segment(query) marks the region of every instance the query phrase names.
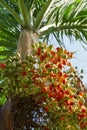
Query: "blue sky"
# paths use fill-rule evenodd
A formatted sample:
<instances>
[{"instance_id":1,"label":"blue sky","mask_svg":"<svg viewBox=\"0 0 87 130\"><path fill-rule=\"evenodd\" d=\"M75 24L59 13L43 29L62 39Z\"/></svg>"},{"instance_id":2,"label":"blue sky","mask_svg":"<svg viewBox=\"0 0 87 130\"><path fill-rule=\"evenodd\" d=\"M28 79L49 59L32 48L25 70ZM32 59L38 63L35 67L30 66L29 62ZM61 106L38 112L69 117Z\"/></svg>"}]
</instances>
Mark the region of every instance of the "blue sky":
<instances>
[{"instance_id":1,"label":"blue sky","mask_svg":"<svg viewBox=\"0 0 87 130\"><path fill-rule=\"evenodd\" d=\"M64 42L66 46L66 49L70 51L71 52L75 52L74 57L71 61L71 63L72 63L74 67L78 67L78 74L81 70L82 68L83 70L83 74L81 74L85 77L82 79L84 84L86 84L87 87L87 50L86 50L81 46L84 45L85 45L86 49L87 49L87 45L84 44L81 42L73 40L73 41L71 44L70 41L68 38L64 37ZM54 46L58 46L58 43L54 41L52 37L51 36L52 39L50 41L52 40L54 42Z\"/></svg>"}]
</instances>

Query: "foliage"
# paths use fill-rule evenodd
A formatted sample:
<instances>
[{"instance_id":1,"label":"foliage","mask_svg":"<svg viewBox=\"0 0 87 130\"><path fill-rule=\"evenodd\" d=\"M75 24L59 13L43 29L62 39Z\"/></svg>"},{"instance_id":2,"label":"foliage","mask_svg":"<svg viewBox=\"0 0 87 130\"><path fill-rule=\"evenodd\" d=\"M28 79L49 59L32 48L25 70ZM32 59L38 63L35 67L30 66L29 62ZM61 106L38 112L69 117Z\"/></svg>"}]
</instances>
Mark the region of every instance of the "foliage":
<instances>
[{"instance_id":1,"label":"foliage","mask_svg":"<svg viewBox=\"0 0 87 130\"><path fill-rule=\"evenodd\" d=\"M60 46L64 46L65 48L64 41L64 35L66 35L70 40L75 38L76 40L83 41L86 45L87 37L87 1L85 0L75 0L66 2L63 0L43 0L36 0L38 1L33 0L29 1L31 0L0 0L0 18L1 16L0 23L0 46L2 46L6 47L6 50L4 51L0 51L0 55L6 55L7 57L11 55L15 52L17 46L18 40L19 35L21 31L21 28L23 28L38 34L40 40L41 39L44 41L48 42L50 38L50 36L53 36L55 40Z\"/></svg>"},{"instance_id":2,"label":"foliage","mask_svg":"<svg viewBox=\"0 0 87 130\"><path fill-rule=\"evenodd\" d=\"M0 60L8 58L8 56L12 55L14 54L17 47L17 44L20 31L20 27L17 23L16 21L10 13L9 15L9 12L4 8L0 5L0 18L1 16L0 23Z\"/></svg>"},{"instance_id":3,"label":"foliage","mask_svg":"<svg viewBox=\"0 0 87 130\"><path fill-rule=\"evenodd\" d=\"M5 96L0 93L0 105L1 107L4 103L5 105L6 100L7 100Z\"/></svg>"},{"instance_id":4,"label":"foliage","mask_svg":"<svg viewBox=\"0 0 87 130\"><path fill-rule=\"evenodd\" d=\"M44 129L51 129L55 130L57 128L64 130L69 130L73 129L78 130L83 129L87 129L87 110L84 104L85 103L85 99L84 99L86 95L81 92L77 95L77 90L75 89L76 83L76 71L73 67L69 61L73 56L73 53L67 51L62 48L53 48L52 45L48 45L44 43L38 43L34 45L33 44L34 52L32 56L27 56L25 60L19 63L19 59L20 55L18 53L15 57L11 57L5 62L7 63L2 63L0 64L0 68L2 79L4 76L4 80L2 86L2 93L3 93L8 97L16 97L14 96L23 97L21 98L26 97L33 96L33 97L35 101L45 112L49 114L48 123L46 124L43 122Z\"/></svg>"}]
</instances>

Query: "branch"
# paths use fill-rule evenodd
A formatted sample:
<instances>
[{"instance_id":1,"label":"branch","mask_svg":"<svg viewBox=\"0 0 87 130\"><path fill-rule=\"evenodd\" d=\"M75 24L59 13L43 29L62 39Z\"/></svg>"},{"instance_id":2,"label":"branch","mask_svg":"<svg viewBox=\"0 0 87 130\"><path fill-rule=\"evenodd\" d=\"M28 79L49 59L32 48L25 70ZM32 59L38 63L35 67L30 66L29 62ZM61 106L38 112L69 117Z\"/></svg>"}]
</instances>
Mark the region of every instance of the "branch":
<instances>
[{"instance_id":1,"label":"branch","mask_svg":"<svg viewBox=\"0 0 87 130\"><path fill-rule=\"evenodd\" d=\"M74 30L75 29L79 30L80 28L80 30L83 29L87 29L87 25L70 25L72 26L68 25L56 27L53 23L50 27L50 25L48 26L46 26L40 29L39 32L40 36L41 36L55 32L62 30L64 30L69 29L67 30L72 29Z\"/></svg>"}]
</instances>

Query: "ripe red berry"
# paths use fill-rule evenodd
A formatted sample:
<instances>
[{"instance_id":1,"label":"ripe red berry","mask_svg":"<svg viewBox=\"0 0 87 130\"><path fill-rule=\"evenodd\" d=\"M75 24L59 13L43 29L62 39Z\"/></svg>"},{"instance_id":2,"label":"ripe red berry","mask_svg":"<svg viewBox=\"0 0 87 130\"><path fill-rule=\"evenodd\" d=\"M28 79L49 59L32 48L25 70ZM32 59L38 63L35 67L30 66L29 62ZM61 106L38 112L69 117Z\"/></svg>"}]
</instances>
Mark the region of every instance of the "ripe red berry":
<instances>
[{"instance_id":1,"label":"ripe red berry","mask_svg":"<svg viewBox=\"0 0 87 130\"><path fill-rule=\"evenodd\" d=\"M67 80L63 78L62 78L61 82L64 84L66 84Z\"/></svg>"},{"instance_id":2,"label":"ripe red berry","mask_svg":"<svg viewBox=\"0 0 87 130\"><path fill-rule=\"evenodd\" d=\"M23 71L21 72L22 76L26 76L27 75L26 71Z\"/></svg>"},{"instance_id":3,"label":"ripe red berry","mask_svg":"<svg viewBox=\"0 0 87 130\"><path fill-rule=\"evenodd\" d=\"M80 120L86 117L87 115L84 113L80 113L79 112L78 117Z\"/></svg>"},{"instance_id":4,"label":"ripe red berry","mask_svg":"<svg viewBox=\"0 0 87 130\"><path fill-rule=\"evenodd\" d=\"M67 62L64 58L62 61L63 66L64 65L68 64L67 63Z\"/></svg>"},{"instance_id":5,"label":"ripe red berry","mask_svg":"<svg viewBox=\"0 0 87 130\"><path fill-rule=\"evenodd\" d=\"M82 113L85 113L86 111L86 107L85 106L81 106Z\"/></svg>"},{"instance_id":6,"label":"ripe red berry","mask_svg":"<svg viewBox=\"0 0 87 130\"><path fill-rule=\"evenodd\" d=\"M50 68L52 66L50 64L46 64L45 67L46 68Z\"/></svg>"},{"instance_id":7,"label":"ripe red berry","mask_svg":"<svg viewBox=\"0 0 87 130\"><path fill-rule=\"evenodd\" d=\"M83 96L83 92L81 92L83 91L79 92L79 96Z\"/></svg>"},{"instance_id":8,"label":"ripe red berry","mask_svg":"<svg viewBox=\"0 0 87 130\"><path fill-rule=\"evenodd\" d=\"M68 95L69 95L70 91L69 93L69 90L65 90L65 94Z\"/></svg>"},{"instance_id":9,"label":"ripe red berry","mask_svg":"<svg viewBox=\"0 0 87 130\"><path fill-rule=\"evenodd\" d=\"M49 110L49 108L47 107L45 107L45 111L48 112Z\"/></svg>"},{"instance_id":10,"label":"ripe red berry","mask_svg":"<svg viewBox=\"0 0 87 130\"><path fill-rule=\"evenodd\" d=\"M55 49L59 52L61 49L62 48L58 47Z\"/></svg>"},{"instance_id":11,"label":"ripe red berry","mask_svg":"<svg viewBox=\"0 0 87 130\"><path fill-rule=\"evenodd\" d=\"M54 57L56 53L53 51L50 52L53 57Z\"/></svg>"},{"instance_id":12,"label":"ripe red berry","mask_svg":"<svg viewBox=\"0 0 87 130\"><path fill-rule=\"evenodd\" d=\"M53 72L52 74L51 72L50 77L54 77L53 78L56 76Z\"/></svg>"},{"instance_id":13,"label":"ripe red berry","mask_svg":"<svg viewBox=\"0 0 87 130\"><path fill-rule=\"evenodd\" d=\"M41 91L44 93L48 92L47 91L47 88L46 87L42 87Z\"/></svg>"},{"instance_id":14,"label":"ripe red berry","mask_svg":"<svg viewBox=\"0 0 87 130\"><path fill-rule=\"evenodd\" d=\"M63 67L62 63L61 65L60 63L58 66L59 69L62 69Z\"/></svg>"},{"instance_id":15,"label":"ripe red berry","mask_svg":"<svg viewBox=\"0 0 87 130\"><path fill-rule=\"evenodd\" d=\"M6 68L6 64L2 64L4 63L0 64L0 68L4 68L2 69Z\"/></svg>"},{"instance_id":16,"label":"ripe red berry","mask_svg":"<svg viewBox=\"0 0 87 130\"><path fill-rule=\"evenodd\" d=\"M58 62L61 62L62 60L61 56L60 58L59 56L57 59Z\"/></svg>"},{"instance_id":17,"label":"ripe red berry","mask_svg":"<svg viewBox=\"0 0 87 130\"><path fill-rule=\"evenodd\" d=\"M41 55L41 50L42 49L38 48L37 53L38 56Z\"/></svg>"},{"instance_id":18,"label":"ripe red berry","mask_svg":"<svg viewBox=\"0 0 87 130\"><path fill-rule=\"evenodd\" d=\"M60 70L60 72L58 72L58 76L61 77L63 76L63 74Z\"/></svg>"},{"instance_id":19,"label":"ripe red berry","mask_svg":"<svg viewBox=\"0 0 87 130\"><path fill-rule=\"evenodd\" d=\"M78 102L78 105L81 106L82 106L82 102Z\"/></svg>"},{"instance_id":20,"label":"ripe red berry","mask_svg":"<svg viewBox=\"0 0 87 130\"><path fill-rule=\"evenodd\" d=\"M41 55L40 58L41 62L42 61L45 59L44 55Z\"/></svg>"},{"instance_id":21,"label":"ripe red berry","mask_svg":"<svg viewBox=\"0 0 87 130\"><path fill-rule=\"evenodd\" d=\"M42 101L46 101L46 98L44 97L41 98Z\"/></svg>"}]
</instances>

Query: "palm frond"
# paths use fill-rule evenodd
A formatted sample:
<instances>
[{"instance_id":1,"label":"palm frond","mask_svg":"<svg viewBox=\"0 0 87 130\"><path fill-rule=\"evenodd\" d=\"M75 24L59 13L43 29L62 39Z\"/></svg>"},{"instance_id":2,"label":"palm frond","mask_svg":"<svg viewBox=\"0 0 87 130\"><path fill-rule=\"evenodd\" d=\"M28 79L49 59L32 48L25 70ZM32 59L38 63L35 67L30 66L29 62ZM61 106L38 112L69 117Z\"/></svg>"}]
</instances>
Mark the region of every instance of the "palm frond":
<instances>
[{"instance_id":1,"label":"palm frond","mask_svg":"<svg viewBox=\"0 0 87 130\"><path fill-rule=\"evenodd\" d=\"M37 16L34 24L34 30L37 30L40 26L42 22L43 18L48 12L50 8L50 7L54 1L55 0L48 0L44 5L42 8L42 9Z\"/></svg>"},{"instance_id":2,"label":"palm frond","mask_svg":"<svg viewBox=\"0 0 87 130\"><path fill-rule=\"evenodd\" d=\"M66 35L70 40L74 38L77 40L82 41L86 44L87 44L87 1L85 0L68 0L67 2L63 0L39 0L22 0L23 3L21 3L21 0L0 0L0 40L0 47L4 47L5 51L10 51L11 48L13 52L13 53L12 52L8 54L13 54L16 51L17 41L18 43L19 34L21 29L21 25L24 25L24 26L32 31L37 31L41 40L45 40L45 41L49 42L50 37L53 36L53 37L61 47L65 47L64 40L64 35ZM22 4L23 5L18 5L18 1ZM20 20L16 19L17 18L18 16ZM17 17L14 13L14 11L17 15ZM3 6L1 6L1 5L5 5ZM13 14L12 12L13 10ZM1 49L0 51L1 53Z\"/></svg>"},{"instance_id":3,"label":"palm frond","mask_svg":"<svg viewBox=\"0 0 87 130\"><path fill-rule=\"evenodd\" d=\"M23 25L23 23L20 17L12 7L2 0L0 0L0 4L2 5L11 13L18 23L20 23L20 25Z\"/></svg>"},{"instance_id":4,"label":"palm frond","mask_svg":"<svg viewBox=\"0 0 87 130\"><path fill-rule=\"evenodd\" d=\"M0 11L1 9L0 14L0 55L1 59L0 60L5 58L9 56L14 54L16 50L19 36L20 31L20 27L17 23L13 16L10 14L9 13L6 9L0 6Z\"/></svg>"},{"instance_id":5,"label":"palm frond","mask_svg":"<svg viewBox=\"0 0 87 130\"><path fill-rule=\"evenodd\" d=\"M61 3L60 5L59 1L55 1L57 2L53 4L56 5L52 7L51 10L52 11L49 11L47 15L45 20L47 19L46 23L45 21L45 26L42 27L39 31L40 35L42 36L47 34L54 33L52 34L58 37L58 38L55 37L58 42L62 43L64 42L60 42L63 40L62 35L65 35L69 37L70 39L75 38L77 40L84 41L82 42L87 43L87 2L82 0L78 0L80 1L76 1L69 3L65 3L67 4ZM61 35L56 35L59 34Z\"/></svg>"}]
</instances>

